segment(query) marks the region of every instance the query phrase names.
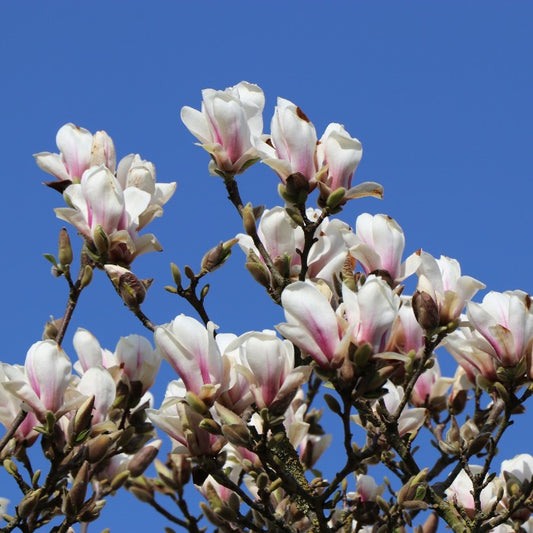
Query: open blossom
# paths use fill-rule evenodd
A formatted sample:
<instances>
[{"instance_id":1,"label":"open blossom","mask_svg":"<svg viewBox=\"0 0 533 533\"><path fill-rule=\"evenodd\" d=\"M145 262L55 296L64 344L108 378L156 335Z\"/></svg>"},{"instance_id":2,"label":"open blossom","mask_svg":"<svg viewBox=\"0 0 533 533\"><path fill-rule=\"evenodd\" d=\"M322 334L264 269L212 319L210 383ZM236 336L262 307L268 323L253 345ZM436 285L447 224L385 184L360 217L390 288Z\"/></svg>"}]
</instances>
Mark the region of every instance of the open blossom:
<instances>
[{"instance_id":1,"label":"open blossom","mask_svg":"<svg viewBox=\"0 0 533 533\"><path fill-rule=\"evenodd\" d=\"M148 207L151 200L151 194L136 187L129 187L123 191L118 181L108 168L102 165L85 171L80 182L67 187L64 192L64 196L70 207L54 209L57 217L70 223L77 228L94 251L107 256L106 262L128 266L136 256L152 251L161 251L161 246L153 234L139 236L140 218ZM99 234L105 233L105 237Z\"/></svg>"},{"instance_id":2,"label":"open blossom","mask_svg":"<svg viewBox=\"0 0 533 533\"><path fill-rule=\"evenodd\" d=\"M92 166L105 165L111 172L115 172L116 158L114 143L105 131L100 131L93 135L86 129L67 123L59 129L56 136L56 143L60 153L58 154L46 152L42 152L34 155L37 165L43 170L53 175L60 181L69 181L73 183L79 182L84 172Z\"/></svg>"},{"instance_id":3,"label":"open blossom","mask_svg":"<svg viewBox=\"0 0 533 533\"><path fill-rule=\"evenodd\" d=\"M326 171L327 173L323 181L332 191L342 187L346 189L350 189L353 176L358 165L362 157L363 149L359 140L351 137L345 129L343 125L336 123L331 123L327 127L317 147L317 160L319 169L327 167Z\"/></svg>"},{"instance_id":4,"label":"open blossom","mask_svg":"<svg viewBox=\"0 0 533 533\"><path fill-rule=\"evenodd\" d=\"M411 394L411 403L417 407L423 407L427 405L434 406L438 405L444 407L447 392L453 382L453 378L448 378L442 377L438 363L435 358L433 366L422 373L417 380Z\"/></svg>"},{"instance_id":5,"label":"open blossom","mask_svg":"<svg viewBox=\"0 0 533 533\"><path fill-rule=\"evenodd\" d=\"M79 327L73 338L73 343L80 362L75 364L76 370L82 375L92 368L102 367L109 370L118 369L121 374L125 374L131 382L140 382L142 386L142 393L146 392L154 383L161 361L161 355L158 351L153 349L149 341L144 337L137 335L130 335L119 339L114 352L106 349L102 349L97 339L88 331Z\"/></svg>"},{"instance_id":6,"label":"open blossom","mask_svg":"<svg viewBox=\"0 0 533 533\"><path fill-rule=\"evenodd\" d=\"M481 289L485 288L484 284L469 276L462 276L460 266L457 260L444 256L436 259L426 252L420 251L420 264L417 270L419 278L417 290L429 294L437 306L439 313L441 325L445 325L459 317L466 303Z\"/></svg>"},{"instance_id":7,"label":"open blossom","mask_svg":"<svg viewBox=\"0 0 533 533\"><path fill-rule=\"evenodd\" d=\"M11 427L17 416L22 406L22 399L9 392L9 378L7 374L12 374L15 378L20 375L17 373L5 372L6 367L12 367L6 363L0 363L0 422L7 430ZM14 435L18 442L24 442L30 444L37 438L38 434L33 428L39 424L34 414L29 412L22 423L18 427ZM15 366L20 370L23 371L19 366Z\"/></svg>"},{"instance_id":8,"label":"open blossom","mask_svg":"<svg viewBox=\"0 0 533 533\"><path fill-rule=\"evenodd\" d=\"M34 343L27 352L24 368L16 366L4 365L3 369L7 379L3 384L5 389L28 405L39 420L43 422L46 411L58 412L64 403L64 394L72 378L71 371L72 365L67 355L55 341L46 340Z\"/></svg>"},{"instance_id":9,"label":"open blossom","mask_svg":"<svg viewBox=\"0 0 533 533\"><path fill-rule=\"evenodd\" d=\"M405 245L405 237L402 229L395 220L384 214L371 215L365 212L357 217L355 234L351 235L349 241L351 255L360 263L366 274L376 271L386 271L390 276L392 280L397 282L401 281L415 272L420 262L418 255L413 254L402 264L402 257Z\"/></svg>"},{"instance_id":10,"label":"open blossom","mask_svg":"<svg viewBox=\"0 0 533 533\"><path fill-rule=\"evenodd\" d=\"M448 499L452 501L465 510L469 517L473 517L475 512L476 507L473 494L473 487L472 480L464 470L461 470L449 487L445 492ZM501 481L497 478L488 483L483 489L480 494L480 506L482 511L490 509L496 501ZM481 473L484 467L477 465L469 465L470 472L475 475Z\"/></svg>"},{"instance_id":11,"label":"open blossom","mask_svg":"<svg viewBox=\"0 0 533 533\"><path fill-rule=\"evenodd\" d=\"M393 324L387 344L386 351L408 354L412 351L419 355L423 352L425 345L425 336L424 331L417 321L412 306L410 297L400 297L401 305L395 320Z\"/></svg>"},{"instance_id":12,"label":"open blossom","mask_svg":"<svg viewBox=\"0 0 533 533\"><path fill-rule=\"evenodd\" d=\"M486 295L481 303L468 302L467 307L467 316L470 326L454 332L446 338L445 343L447 348L457 361L465 370L470 380L474 382L476 374L480 374L487 379L494 381L498 379L497 368L511 368L516 366L525 358L528 362L527 374L530 379L533 375L531 368L531 351L533 347L533 314L530 297L522 291L508 291L503 293L491 292Z\"/></svg>"},{"instance_id":13,"label":"open blossom","mask_svg":"<svg viewBox=\"0 0 533 533\"><path fill-rule=\"evenodd\" d=\"M384 351L394 322L397 316L400 306L400 299L383 279L371 274L355 293L344 284L342 289L343 303L338 309L338 313L346 319L354 344L360 345L368 342L372 347L375 354Z\"/></svg>"},{"instance_id":14,"label":"open blossom","mask_svg":"<svg viewBox=\"0 0 533 533\"><path fill-rule=\"evenodd\" d=\"M94 403L92 423L96 424L106 419L109 410L115 401L116 393L116 386L114 381L109 372L105 369L101 367L95 367L87 369L76 386L77 391L87 397L94 396Z\"/></svg>"},{"instance_id":15,"label":"open blossom","mask_svg":"<svg viewBox=\"0 0 533 533\"><path fill-rule=\"evenodd\" d=\"M401 437L408 434L417 432L425 421L426 409L417 407L409 409L406 405L398 417L398 432ZM402 387L394 385L391 381L387 381L383 387L387 392L383 395L382 399L388 412L394 415L398 409L404 396L404 391ZM351 419L359 425L363 425L362 418L358 415L352 415ZM376 402L373 407L374 412L379 416Z\"/></svg>"},{"instance_id":16,"label":"open blossom","mask_svg":"<svg viewBox=\"0 0 533 533\"><path fill-rule=\"evenodd\" d=\"M204 417L200 414L192 409L182 398L174 397L167 389L167 393L159 410L151 409L146 410L147 416L154 425L166 433L179 444L174 451L178 453L186 453L193 456L210 455L216 455L225 444L225 439L219 436L216 436L198 426Z\"/></svg>"},{"instance_id":17,"label":"open blossom","mask_svg":"<svg viewBox=\"0 0 533 533\"><path fill-rule=\"evenodd\" d=\"M502 461L500 477L505 480L511 474L519 483L529 483L533 478L533 456L529 454L525 453L516 456L512 459Z\"/></svg>"},{"instance_id":18,"label":"open blossom","mask_svg":"<svg viewBox=\"0 0 533 533\"><path fill-rule=\"evenodd\" d=\"M150 194L150 201L147 208L139 217L139 225L138 229L145 227L149 222L163 213L162 207L167 203L174 193L176 186L176 182L166 183L156 183L156 168L152 162L144 160L137 154L130 154L121 159L118 165L116 176L123 190L127 190L131 186Z\"/></svg>"},{"instance_id":19,"label":"open blossom","mask_svg":"<svg viewBox=\"0 0 533 533\"><path fill-rule=\"evenodd\" d=\"M278 97L277 104L271 124L271 134L270 141L261 143L259 147L264 163L271 167L278 175L284 183L291 174L300 173L307 181L311 190L317 186L315 178L317 170L316 154L317 136L315 128L300 108L288 100Z\"/></svg>"},{"instance_id":20,"label":"open blossom","mask_svg":"<svg viewBox=\"0 0 533 533\"><path fill-rule=\"evenodd\" d=\"M228 360L223 358L214 336L215 325L210 321L206 327L195 319L181 314L170 323L156 328L154 335L155 344L165 360L167 360L183 381L187 390L204 399L213 399L227 388L229 375Z\"/></svg>"},{"instance_id":21,"label":"open blossom","mask_svg":"<svg viewBox=\"0 0 533 533\"><path fill-rule=\"evenodd\" d=\"M344 332L342 320L332 308L327 298L318 289L315 285L303 282L295 282L286 287L281 296L282 304L287 322L279 324L275 327L283 336L295 344L306 354L311 356L321 368L337 368L342 364L350 343L350 335Z\"/></svg>"},{"instance_id":22,"label":"open blossom","mask_svg":"<svg viewBox=\"0 0 533 533\"><path fill-rule=\"evenodd\" d=\"M303 249L305 240L303 229L294 222L283 207L276 207L270 210L265 210L259 223L257 233L266 250L274 261L281 258L286 257L289 262L289 274L292 279L297 279L301 269L301 256L296 252ZM350 226L336 218L332 220L325 218L315 231L316 241L312 246L307 257L308 277L312 279L322 279L331 284L334 274L340 273L348 253L348 246L345 241L345 236L351 232ZM238 234L239 246L247 255L251 250L260 258L260 252L255 246L251 237L244 234ZM319 211L314 209L308 209L306 215L311 220L315 220L319 215Z\"/></svg>"},{"instance_id":23,"label":"open blossom","mask_svg":"<svg viewBox=\"0 0 533 533\"><path fill-rule=\"evenodd\" d=\"M212 161L209 168L212 174L219 172L231 174L237 174L242 172L253 162L259 158L255 145L257 139L261 136L263 124L262 113L265 101L263 92L258 86L243 81L236 85L221 91L206 89L202 91L203 102L200 111L187 106L183 107L181 111L181 118L185 125L200 142L199 144L211 155Z\"/></svg>"},{"instance_id":24,"label":"open blossom","mask_svg":"<svg viewBox=\"0 0 533 533\"><path fill-rule=\"evenodd\" d=\"M272 331L266 330L262 332L249 332L238 338L231 346L239 348L244 365L238 370L248 379L256 404L259 409L266 407L281 414L285 411L302 383L309 377L310 367L294 367L294 349L292 343L287 340L282 340Z\"/></svg>"}]
</instances>

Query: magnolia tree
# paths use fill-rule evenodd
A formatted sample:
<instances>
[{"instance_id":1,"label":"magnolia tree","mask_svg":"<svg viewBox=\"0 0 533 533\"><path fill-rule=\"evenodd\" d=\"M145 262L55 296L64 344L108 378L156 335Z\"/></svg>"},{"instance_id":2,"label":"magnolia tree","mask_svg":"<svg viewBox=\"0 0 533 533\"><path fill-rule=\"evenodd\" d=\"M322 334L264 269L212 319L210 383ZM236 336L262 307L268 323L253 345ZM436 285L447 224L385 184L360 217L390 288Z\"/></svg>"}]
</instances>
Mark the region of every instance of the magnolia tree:
<instances>
[{"instance_id":1,"label":"magnolia tree","mask_svg":"<svg viewBox=\"0 0 533 533\"><path fill-rule=\"evenodd\" d=\"M30 346L24 365L0 365L0 420L7 429L0 442L2 465L21 491L19 502L3 502L4 532L52 527L55 532L73 531L75 523L86 532L112 494L126 489L166 518L170 526L196 533L212 526L218 531L332 532L403 531L433 532L445 525L457 532L533 531L533 456L526 454L496 463L499 441L533 391L533 313L530 296L523 291L489 292L479 304L470 301L484 284L462 273L457 260L420 251L404 259L404 234L398 223L387 215L359 214L354 229L335 217L350 201L365 196L382 197L382 187L374 182L351 183L362 154L361 143L336 122L329 125L319 139L313 124L294 103L279 97L268 135L263 133L264 94L258 86L243 82L224 91L204 90L201 110L184 106L180 118L210 156L209 172L223 180L229 199L242 220L244 232L206 252L197 271L171 265L174 284L165 288L188 301L199 319L182 314L158 326L141 310L150 282L136 277L133 262L138 255L162 249L155 235L141 232L163 209L175 190L175 183L157 183L153 164L132 153L116 162L114 142L103 130L94 134L68 123L57 132L58 153L37 153L36 165L56 178L46 184L60 193L66 206L55 209L56 216L74 226L84 246L75 262L67 229L60 230L58 256L47 256L55 276L65 278L70 294L63 317L46 323L42 339ZM208 288L203 279L223 264L237 245L244 253L246 269L284 311L285 322L239 335L219 332L205 305ZM121 336L113 351L102 347L93 332L80 328L73 335L74 354L67 355L61 345L81 294L97 271L105 272L122 301L149 331L148 338L137 335ZM278 186L283 205L266 209L241 200L237 177L259 160L271 167L281 180ZM163 358L176 372L160 405L155 405L150 392ZM457 362L455 376L441 376L436 349L445 348ZM192 509L184 491L190 483L203 495L201 510ZM28 448L41 449L45 468L35 469ZM157 458L163 440L170 439L170 454ZM411 276L415 292L407 295L402 282ZM335 428L333 437L324 431L320 417ZM421 454L418 445L431 443L433 454Z\"/></svg>"}]
</instances>

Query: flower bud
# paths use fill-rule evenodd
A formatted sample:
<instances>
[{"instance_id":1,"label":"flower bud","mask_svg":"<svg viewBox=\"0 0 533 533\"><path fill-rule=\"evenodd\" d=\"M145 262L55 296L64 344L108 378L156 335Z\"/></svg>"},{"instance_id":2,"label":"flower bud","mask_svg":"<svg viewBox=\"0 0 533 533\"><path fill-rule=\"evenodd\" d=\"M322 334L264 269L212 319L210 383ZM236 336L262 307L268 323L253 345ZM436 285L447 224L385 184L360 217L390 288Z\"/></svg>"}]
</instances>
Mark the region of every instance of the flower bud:
<instances>
[{"instance_id":1,"label":"flower bud","mask_svg":"<svg viewBox=\"0 0 533 533\"><path fill-rule=\"evenodd\" d=\"M85 265L82 277L80 281L80 289L82 289L86 287L91 283L93 274L93 268L89 265Z\"/></svg>"},{"instance_id":2,"label":"flower bud","mask_svg":"<svg viewBox=\"0 0 533 533\"><path fill-rule=\"evenodd\" d=\"M252 204L248 203L243 209L242 214L243 224L245 232L249 235L253 237L257 233L255 216L254 216Z\"/></svg>"},{"instance_id":3,"label":"flower bud","mask_svg":"<svg viewBox=\"0 0 533 533\"><path fill-rule=\"evenodd\" d=\"M76 514L83 504L86 495L89 478L89 463L84 462L75 477L71 488L67 496L67 506L71 506L73 513L71 514Z\"/></svg>"},{"instance_id":4,"label":"flower bud","mask_svg":"<svg viewBox=\"0 0 533 533\"><path fill-rule=\"evenodd\" d=\"M61 228L59 236L58 255L59 263L63 266L67 266L71 264L73 259L73 254L69 236L66 228Z\"/></svg>"},{"instance_id":5,"label":"flower bud","mask_svg":"<svg viewBox=\"0 0 533 533\"><path fill-rule=\"evenodd\" d=\"M255 280L261 285L266 288L270 288L270 275L266 266L264 265L253 251L250 251L248 255L247 260L245 266Z\"/></svg>"},{"instance_id":6,"label":"flower bud","mask_svg":"<svg viewBox=\"0 0 533 533\"><path fill-rule=\"evenodd\" d=\"M104 255L108 252L109 248L109 239L101 225L97 225L93 232L93 241L97 251L100 255Z\"/></svg>"},{"instance_id":7,"label":"flower bud","mask_svg":"<svg viewBox=\"0 0 533 533\"><path fill-rule=\"evenodd\" d=\"M138 477L143 473L154 460L158 453L162 442L160 439L150 444L145 446L135 454L128 464L128 468L132 477Z\"/></svg>"},{"instance_id":8,"label":"flower bud","mask_svg":"<svg viewBox=\"0 0 533 533\"><path fill-rule=\"evenodd\" d=\"M95 397L96 396L92 395L80 406L76 413L74 417L73 428L73 435L76 436L89 427L91 422L92 416L92 411L94 407Z\"/></svg>"},{"instance_id":9,"label":"flower bud","mask_svg":"<svg viewBox=\"0 0 533 533\"><path fill-rule=\"evenodd\" d=\"M171 263L171 271L174 282L178 288L181 287L181 280L182 280L181 276L181 272L177 265L173 263Z\"/></svg>"},{"instance_id":10,"label":"flower bud","mask_svg":"<svg viewBox=\"0 0 533 533\"><path fill-rule=\"evenodd\" d=\"M340 187L332 192L328 197L326 201L327 207L331 209L336 209L344 203L346 193L346 189Z\"/></svg>"},{"instance_id":11,"label":"flower bud","mask_svg":"<svg viewBox=\"0 0 533 533\"><path fill-rule=\"evenodd\" d=\"M106 434L102 434L97 436L89 441L86 445L87 451L87 461L93 464L98 462L105 457L111 446L114 440Z\"/></svg>"},{"instance_id":12,"label":"flower bud","mask_svg":"<svg viewBox=\"0 0 533 533\"><path fill-rule=\"evenodd\" d=\"M124 302L129 308L136 309L144 301L146 294L146 287L144 283L128 269L115 265L106 264L104 267L107 274Z\"/></svg>"},{"instance_id":13,"label":"flower bud","mask_svg":"<svg viewBox=\"0 0 533 533\"><path fill-rule=\"evenodd\" d=\"M38 505L42 490L38 489L28 492L24 497L19 504L17 508L17 516L23 519L28 517L31 513L36 507Z\"/></svg>"},{"instance_id":14,"label":"flower bud","mask_svg":"<svg viewBox=\"0 0 533 533\"><path fill-rule=\"evenodd\" d=\"M421 291L417 291L413 294L412 301L412 306L417 321L422 328L428 332L434 330L439 324L439 313L437 305L428 293Z\"/></svg>"}]
</instances>

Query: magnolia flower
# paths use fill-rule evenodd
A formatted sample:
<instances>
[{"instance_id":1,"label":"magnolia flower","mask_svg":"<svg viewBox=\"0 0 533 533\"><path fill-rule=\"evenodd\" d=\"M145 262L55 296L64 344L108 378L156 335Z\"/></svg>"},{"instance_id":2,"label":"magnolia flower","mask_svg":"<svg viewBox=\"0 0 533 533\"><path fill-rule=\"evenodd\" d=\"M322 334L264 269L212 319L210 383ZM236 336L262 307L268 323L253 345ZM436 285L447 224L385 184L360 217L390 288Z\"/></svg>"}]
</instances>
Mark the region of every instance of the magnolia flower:
<instances>
[{"instance_id":1,"label":"magnolia flower","mask_svg":"<svg viewBox=\"0 0 533 533\"><path fill-rule=\"evenodd\" d=\"M161 216L163 211L162 206L166 204L172 196L176 188L176 182L166 183L156 183L156 172L154 164L141 158L138 154L131 154L126 156L119 162L116 175L117 179L124 191L130 187L134 187L150 194L150 201L148 206L139 218L139 229L141 229L156 217Z\"/></svg>"},{"instance_id":2,"label":"magnolia flower","mask_svg":"<svg viewBox=\"0 0 533 533\"><path fill-rule=\"evenodd\" d=\"M46 411L58 412L64 403L64 394L72 378L71 371L72 365L67 355L55 341L46 340L34 343L27 352L24 369L16 366L4 365L3 369L7 380L2 384L5 389L27 404L40 421L44 421Z\"/></svg>"},{"instance_id":3,"label":"magnolia flower","mask_svg":"<svg viewBox=\"0 0 533 533\"><path fill-rule=\"evenodd\" d=\"M405 406L399 415L398 420L398 434L402 436L412 433L416 433L424 422L426 414L426 409L422 408L409 408ZM391 381L388 381L382 386L387 392L382 396L381 400L384 404L387 411L392 415L396 414L404 396L404 391L402 387L394 385ZM363 427L363 422L359 415L352 415L351 420ZM379 418L379 412L376 401L372 409Z\"/></svg>"},{"instance_id":4,"label":"magnolia flower","mask_svg":"<svg viewBox=\"0 0 533 533\"><path fill-rule=\"evenodd\" d=\"M397 316L400 305L400 297L393 293L388 283L378 276L370 275L362 286L355 293L344 284L342 289L343 301L337 312L346 319L354 344L359 345L367 343L372 346L374 353L378 353L384 351L393 324Z\"/></svg>"},{"instance_id":5,"label":"magnolia flower","mask_svg":"<svg viewBox=\"0 0 533 533\"><path fill-rule=\"evenodd\" d=\"M279 97L271 124L271 136L268 143L263 141L258 147L263 158L263 162L272 168L278 175L284 183L291 174L300 173L308 183L310 191L316 187L315 175L317 171L316 154L317 137L315 128L300 108L288 100Z\"/></svg>"},{"instance_id":6,"label":"magnolia flower","mask_svg":"<svg viewBox=\"0 0 533 533\"><path fill-rule=\"evenodd\" d=\"M221 354L214 337L215 326L211 321L205 328L201 323L194 319L181 314L170 323L156 328L154 335L155 344L165 360L167 360L183 381L187 390L196 394L201 398L212 400L227 388L229 375L228 362Z\"/></svg>"},{"instance_id":7,"label":"magnolia flower","mask_svg":"<svg viewBox=\"0 0 533 533\"><path fill-rule=\"evenodd\" d=\"M463 508L469 517L474 517L476 507L473 494L473 485L470 476L462 469L449 487L445 492L447 497L457 505ZM488 483L483 489L480 494L480 506L482 511L490 509L496 501L501 481L496 478ZM468 467L473 475L480 474L484 467L477 465L469 465Z\"/></svg>"},{"instance_id":8,"label":"magnolia flower","mask_svg":"<svg viewBox=\"0 0 533 533\"><path fill-rule=\"evenodd\" d=\"M313 284L302 282L295 282L286 287L281 296L282 304L287 322L279 324L275 327L281 335L291 341L305 353L311 356L321 368L338 368L342 363L350 343L350 334L346 334L343 330L342 321L333 310L327 298Z\"/></svg>"},{"instance_id":9,"label":"magnolia flower","mask_svg":"<svg viewBox=\"0 0 533 533\"><path fill-rule=\"evenodd\" d=\"M6 387L9 381L8 374L12 374L9 370L6 374L5 368L12 366L5 363L0 363L0 421L6 429L10 429L12 425L23 406L22 400L18 397L9 392L9 385ZM39 435L33 428L39 424L36 417L32 412L28 412L23 422L18 427L14 435L18 442L26 442L26 444L31 445ZM17 366L14 367L19 369L22 373L21 367ZM17 373L13 373L15 377L20 375Z\"/></svg>"},{"instance_id":10,"label":"magnolia flower","mask_svg":"<svg viewBox=\"0 0 533 533\"><path fill-rule=\"evenodd\" d=\"M273 261L285 258L289 264L289 276L296 281L301 270L301 257L296 250L303 250L305 239L303 229L294 222L283 207L276 207L270 210L265 210L259 223L257 233L260 239ZM316 241L311 247L307 259L307 276L312 279L321 279L331 284L334 275L340 272L348 254L348 249L345 236L351 232L350 227L345 223L337 219L331 220L325 218L315 231ZM260 258L260 252L255 246L251 237L244 234L238 234L239 246L247 255L252 251ZM316 220L321 212L311 208L305 212L310 221Z\"/></svg>"},{"instance_id":11,"label":"magnolia flower","mask_svg":"<svg viewBox=\"0 0 533 533\"><path fill-rule=\"evenodd\" d=\"M453 378L446 378L441 376L440 368L435 358L433 366L420 375L415 384L410 399L412 404L417 407L423 407L427 405L434 406L445 405L444 401L448 390L453 382Z\"/></svg>"},{"instance_id":12,"label":"magnolia flower","mask_svg":"<svg viewBox=\"0 0 533 533\"><path fill-rule=\"evenodd\" d=\"M7 513L8 504L10 503L10 500L6 498L2 497L0 497L0 516L2 516Z\"/></svg>"},{"instance_id":13,"label":"magnolia flower","mask_svg":"<svg viewBox=\"0 0 533 533\"><path fill-rule=\"evenodd\" d=\"M287 340L280 340L273 331L266 330L262 332L249 332L238 338L232 346L239 347L241 358L245 363L239 370L248 380L256 404L259 409L266 407L273 411L281 414L285 411L302 383L307 380L310 373L310 367L301 367L294 368L294 349L292 343Z\"/></svg>"},{"instance_id":14,"label":"magnolia flower","mask_svg":"<svg viewBox=\"0 0 533 533\"><path fill-rule=\"evenodd\" d=\"M169 396L165 398L159 410L151 409L146 410L147 416L154 425L166 433L179 444L174 451L177 453L187 453L193 456L210 455L216 455L225 443L224 439L220 436L216 436L199 427L200 423L203 419L202 415L192 409L186 402L179 398Z\"/></svg>"},{"instance_id":15,"label":"magnolia flower","mask_svg":"<svg viewBox=\"0 0 533 533\"><path fill-rule=\"evenodd\" d=\"M413 351L418 355L422 353L425 347L425 342L424 331L417 321L411 303L411 299L406 297L400 297L401 304L397 316L393 324L387 346L385 351L407 354Z\"/></svg>"},{"instance_id":16,"label":"magnolia flower","mask_svg":"<svg viewBox=\"0 0 533 533\"><path fill-rule=\"evenodd\" d=\"M89 369L83 374L75 389L86 397L94 396L94 405L92 423L96 424L106 419L109 410L115 401L116 393L116 386L114 381L110 374L106 369L99 367L94 367Z\"/></svg>"},{"instance_id":17,"label":"magnolia flower","mask_svg":"<svg viewBox=\"0 0 533 533\"><path fill-rule=\"evenodd\" d=\"M394 282L400 282L415 272L420 262L418 255L413 254L402 264L402 257L405 245L405 239L403 231L396 221L387 215L379 214L373 216L367 213L363 213L356 219L356 231L354 235L349 235L350 253L362 266L366 274L376 271L386 271Z\"/></svg>"},{"instance_id":18,"label":"magnolia flower","mask_svg":"<svg viewBox=\"0 0 533 533\"><path fill-rule=\"evenodd\" d=\"M91 368L102 367L109 370L118 369L119 375L123 374L127 376L130 382L138 382L142 384L142 395L146 392L154 383L161 361L161 354L153 349L149 341L144 337L137 335L130 335L119 339L114 352L106 349L102 349L97 339L88 331L79 327L73 338L73 344L80 361L73 366L81 375Z\"/></svg>"},{"instance_id":19,"label":"magnolia flower","mask_svg":"<svg viewBox=\"0 0 533 533\"><path fill-rule=\"evenodd\" d=\"M430 295L437 306L439 313L441 325L446 325L459 317L467 301L471 299L479 290L485 288L484 284L469 276L461 276L460 264L454 259L444 256L437 260L428 253L420 251L420 265L417 271L419 277L417 289Z\"/></svg>"},{"instance_id":20,"label":"magnolia flower","mask_svg":"<svg viewBox=\"0 0 533 533\"><path fill-rule=\"evenodd\" d=\"M487 379L495 382L498 378L497 369L501 367L506 368L516 367L523 359L531 360L531 352L533 345L533 315L530 298L527 294L521 291L508 291L503 293L491 292L486 295L481 304L472 302L467 303L467 317L471 326L454 332L444 340L447 348L457 361L465 370L470 380L474 382L476 374L480 374ZM533 376L533 372L530 367L527 371L529 379Z\"/></svg>"},{"instance_id":21,"label":"magnolia flower","mask_svg":"<svg viewBox=\"0 0 533 533\"><path fill-rule=\"evenodd\" d=\"M161 355L158 351L153 349L149 341L144 337L137 335L130 335L126 337L121 337L117 344L114 354L115 363L128 377L131 382L140 382L142 385L142 393L146 392L154 383L161 363Z\"/></svg>"},{"instance_id":22,"label":"magnolia flower","mask_svg":"<svg viewBox=\"0 0 533 533\"><path fill-rule=\"evenodd\" d=\"M377 496L381 496L384 490L384 485L378 486L375 480L372 476L363 474L359 474L356 478L356 491L355 496L357 500L362 502L375 501ZM355 499L354 497L349 499Z\"/></svg>"},{"instance_id":23,"label":"magnolia flower","mask_svg":"<svg viewBox=\"0 0 533 533\"><path fill-rule=\"evenodd\" d=\"M356 169L361 159L363 151L362 146L358 139L350 137L343 125L336 123L331 123L327 127L319 142L317 149L317 160L319 169L325 167L327 174L323 181L332 191L342 187L346 189L350 189L353 176Z\"/></svg>"},{"instance_id":24,"label":"magnolia flower","mask_svg":"<svg viewBox=\"0 0 533 533\"><path fill-rule=\"evenodd\" d=\"M398 433L401 436L411 433L417 432L424 422L426 411L424 408L410 408L404 407L398 419ZM403 387L395 386L392 382L387 381L383 387L387 392L382 398L388 413L395 414L399 407L404 395Z\"/></svg>"},{"instance_id":25,"label":"magnolia flower","mask_svg":"<svg viewBox=\"0 0 533 533\"><path fill-rule=\"evenodd\" d=\"M129 187L123 191L118 181L106 166L98 166L85 171L80 182L67 187L64 192L65 199L71 207L54 209L57 217L70 223L77 228L94 252L106 256L106 262L128 266L136 256L152 251L161 251L161 246L153 234L139 236L140 218L148 207L151 200L151 194L136 187Z\"/></svg>"},{"instance_id":26,"label":"magnolia flower","mask_svg":"<svg viewBox=\"0 0 533 533\"><path fill-rule=\"evenodd\" d=\"M232 174L242 173L247 167L258 159L258 153L254 146L257 139L261 136L263 124L262 119L262 113L264 106L264 94L258 86L243 81L236 85L221 91L206 89L201 92L203 98L201 111L186 106L181 109L181 119L190 132L200 141L199 145L203 147L212 157L212 161L209 167L211 174L221 173Z\"/></svg>"},{"instance_id":27,"label":"magnolia flower","mask_svg":"<svg viewBox=\"0 0 533 533\"><path fill-rule=\"evenodd\" d=\"M529 483L533 478L533 456L525 453L516 456L512 459L502 461L501 468L501 472L500 476L505 479L510 475L511 475L521 483Z\"/></svg>"},{"instance_id":28,"label":"magnolia flower","mask_svg":"<svg viewBox=\"0 0 533 533\"><path fill-rule=\"evenodd\" d=\"M114 143L105 131L100 131L93 135L85 129L68 122L57 131L56 142L60 155L47 152L42 152L34 155L37 165L43 170L55 176L58 180L75 183L79 182L84 172L92 166L99 165L105 165L111 172L115 172L116 159Z\"/></svg>"},{"instance_id":29,"label":"magnolia flower","mask_svg":"<svg viewBox=\"0 0 533 533\"><path fill-rule=\"evenodd\" d=\"M234 342L238 336L231 334L219 334L216 339L217 345L222 352L224 358L228 361L229 373L229 384L227 389L218 396L217 401L235 413L240 415L253 403L254 398L250 389L249 379L243 373L238 370L246 364L243 358L243 353L239 345Z\"/></svg>"}]
</instances>

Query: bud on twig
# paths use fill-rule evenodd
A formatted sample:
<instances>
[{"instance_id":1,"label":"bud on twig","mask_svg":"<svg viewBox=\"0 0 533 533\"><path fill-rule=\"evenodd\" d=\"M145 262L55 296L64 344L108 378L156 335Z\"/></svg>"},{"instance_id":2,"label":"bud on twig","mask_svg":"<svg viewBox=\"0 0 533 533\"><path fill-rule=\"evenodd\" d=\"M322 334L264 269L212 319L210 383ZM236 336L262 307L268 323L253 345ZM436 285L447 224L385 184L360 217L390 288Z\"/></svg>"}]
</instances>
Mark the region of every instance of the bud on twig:
<instances>
[{"instance_id":1,"label":"bud on twig","mask_svg":"<svg viewBox=\"0 0 533 533\"><path fill-rule=\"evenodd\" d=\"M84 269L83 274L80 281L80 289L84 289L85 288L91 283L93 275L93 268L89 265L85 265Z\"/></svg>"},{"instance_id":2,"label":"bud on twig","mask_svg":"<svg viewBox=\"0 0 533 533\"><path fill-rule=\"evenodd\" d=\"M435 302L429 294L423 291L416 291L412 297L412 307L417 321L422 328L428 332L430 332L436 328L439 324L439 311Z\"/></svg>"},{"instance_id":3,"label":"bud on twig","mask_svg":"<svg viewBox=\"0 0 533 533\"><path fill-rule=\"evenodd\" d=\"M248 203L243 209L242 214L243 224L245 232L249 235L252 236L256 235L257 230L256 229L256 222L255 217L253 211L252 203Z\"/></svg>"},{"instance_id":4,"label":"bud on twig","mask_svg":"<svg viewBox=\"0 0 533 533\"><path fill-rule=\"evenodd\" d=\"M144 283L128 269L115 265L104 265L105 271L115 287L125 304L130 308L137 309L144 300L146 295L146 287Z\"/></svg>"},{"instance_id":5,"label":"bud on twig","mask_svg":"<svg viewBox=\"0 0 533 533\"><path fill-rule=\"evenodd\" d=\"M63 266L69 266L72 262L73 258L73 254L70 239L66 228L61 228L59 236L58 255L59 263Z\"/></svg>"},{"instance_id":6,"label":"bud on twig","mask_svg":"<svg viewBox=\"0 0 533 533\"><path fill-rule=\"evenodd\" d=\"M162 441L158 440L150 444L145 446L135 454L128 464L128 468L132 477L137 477L141 475L152 462L158 454Z\"/></svg>"},{"instance_id":7,"label":"bud on twig","mask_svg":"<svg viewBox=\"0 0 533 533\"><path fill-rule=\"evenodd\" d=\"M181 276L181 272L177 265L173 263L171 263L171 271L174 282L176 286L176 287L180 288L182 279Z\"/></svg>"}]
</instances>

